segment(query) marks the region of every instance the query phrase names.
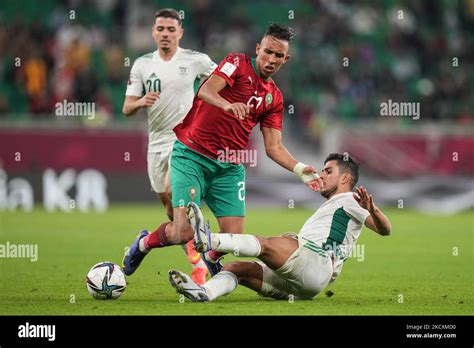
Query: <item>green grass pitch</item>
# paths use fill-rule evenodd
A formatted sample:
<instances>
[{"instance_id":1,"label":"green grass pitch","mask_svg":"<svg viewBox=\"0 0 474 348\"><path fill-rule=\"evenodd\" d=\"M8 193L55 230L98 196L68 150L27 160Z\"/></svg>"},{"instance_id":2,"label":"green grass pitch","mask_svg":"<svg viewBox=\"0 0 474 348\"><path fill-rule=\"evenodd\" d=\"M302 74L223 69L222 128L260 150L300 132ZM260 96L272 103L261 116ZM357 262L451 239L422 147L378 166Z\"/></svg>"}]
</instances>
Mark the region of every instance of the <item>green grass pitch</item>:
<instances>
[{"instance_id":1,"label":"green grass pitch","mask_svg":"<svg viewBox=\"0 0 474 348\"><path fill-rule=\"evenodd\" d=\"M364 245L364 258L362 262L354 258L348 260L338 280L326 289L334 293L329 297L324 291L314 301L279 301L263 298L243 287L239 287L234 293L210 303L192 303L187 300L183 303L167 281L167 271L171 268L191 272L181 248L173 247L153 251L134 275L128 278L128 285L122 297L115 301L100 301L92 299L86 289L84 279L90 267L99 261L110 261L120 264L125 247L129 245L140 228L154 229L166 217L158 204L152 205L114 205L105 213L47 213L40 207L31 213L13 212L0 212L0 243L38 244L39 260L0 258L0 315L320 315L473 315L473 211L451 216L426 215L403 209L386 209L393 225L393 234L389 237L381 237L365 228L357 244ZM299 229L312 212L304 209L254 210L248 212L245 229L248 233L270 236ZM212 218L208 210L204 210L206 216ZM227 256L226 261L234 260L233 256Z\"/></svg>"}]
</instances>

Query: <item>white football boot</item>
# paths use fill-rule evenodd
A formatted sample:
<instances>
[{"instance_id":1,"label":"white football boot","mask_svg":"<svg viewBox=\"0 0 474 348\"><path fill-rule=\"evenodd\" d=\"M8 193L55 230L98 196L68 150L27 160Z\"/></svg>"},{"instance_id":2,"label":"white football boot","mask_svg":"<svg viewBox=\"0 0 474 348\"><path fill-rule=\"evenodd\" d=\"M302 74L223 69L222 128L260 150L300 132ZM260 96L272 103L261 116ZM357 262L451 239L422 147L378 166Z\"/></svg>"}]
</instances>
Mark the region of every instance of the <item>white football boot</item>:
<instances>
[{"instance_id":1,"label":"white football boot","mask_svg":"<svg viewBox=\"0 0 474 348\"><path fill-rule=\"evenodd\" d=\"M182 294L189 299L194 302L208 302L209 298L204 288L196 284L189 276L184 273L177 270L170 270L168 273L168 278L171 285L175 288L178 293Z\"/></svg>"}]
</instances>

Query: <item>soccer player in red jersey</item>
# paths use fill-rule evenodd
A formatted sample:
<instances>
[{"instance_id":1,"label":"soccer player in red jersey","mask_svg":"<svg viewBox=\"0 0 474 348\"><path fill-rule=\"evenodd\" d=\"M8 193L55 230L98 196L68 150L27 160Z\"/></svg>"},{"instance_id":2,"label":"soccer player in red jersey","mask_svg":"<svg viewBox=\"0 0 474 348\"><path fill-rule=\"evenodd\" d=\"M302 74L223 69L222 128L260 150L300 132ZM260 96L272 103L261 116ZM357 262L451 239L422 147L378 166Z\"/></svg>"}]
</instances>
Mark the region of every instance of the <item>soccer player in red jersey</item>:
<instances>
[{"instance_id":1,"label":"soccer player in red jersey","mask_svg":"<svg viewBox=\"0 0 474 348\"><path fill-rule=\"evenodd\" d=\"M244 54L232 53L225 57L207 80L203 83L194 99L192 107L181 124L174 129L178 139L174 144L171 160L171 186L174 221L162 223L153 233L142 233L136 238L124 260L124 266L135 270L149 251L154 248L186 243L193 238L194 232L188 221L187 210L192 210L194 206L187 203L195 202L199 207L203 198L216 218L221 232L226 233L243 233L245 210L245 169L236 157L222 159L221 153L237 153L246 149L252 129L259 123L263 135L266 155L284 168L297 174L307 186L316 191L322 187L322 182L313 167L297 161L283 145L281 133L284 107L282 94L271 77L289 60L289 43L293 36L292 29L273 23L267 30L262 39L256 46L256 58L250 58ZM203 257L212 275L216 274L222 267L219 261L223 254L211 250ZM193 216L193 212L189 211L188 216Z\"/></svg>"}]
</instances>

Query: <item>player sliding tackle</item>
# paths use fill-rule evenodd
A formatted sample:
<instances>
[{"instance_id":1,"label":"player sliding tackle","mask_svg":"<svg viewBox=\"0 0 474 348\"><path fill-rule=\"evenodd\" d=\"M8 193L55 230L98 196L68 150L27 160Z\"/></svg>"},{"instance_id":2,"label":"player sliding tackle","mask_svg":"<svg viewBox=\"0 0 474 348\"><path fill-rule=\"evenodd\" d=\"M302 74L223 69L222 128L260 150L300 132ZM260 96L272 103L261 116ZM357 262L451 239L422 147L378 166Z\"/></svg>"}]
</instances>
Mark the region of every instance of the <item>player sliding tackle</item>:
<instances>
[{"instance_id":1,"label":"player sliding tackle","mask_svg":"<svg viewBox=\"0 0 474 348\"><path fill-rule=\"evenodd\" d=\"M289 42L293 35L289 28L272 24L256 47L256 58L249 57L244 54L232 53L226 56L200 88L190 110L181 124L174 128L178 139L174 144L171 159L171 171L170 175L174 221L161 224L154 232L141 234L134 242L124 260L124 265L130 274L134 272L151 249L186 243L193 238L194 232L188 221L186 214L186 208L189 202L195 202L199 207L203 198L217 220L221 233L243 233L245 210L245 170L243 165L233 159L219 159L219 153L226 150L243 151L247 147L252 129L259 123L263 135L266 155L287 170L295 172L307 186L316 191L323 185L314 168L298 161L291 155L282 143L281 133L284 107L282 94L271 78L289 59ZM213 276L221 270L220 258L224 253L219 251L211 250L203 258Z\"/></svg>"},{"instance_id":2,"label":"player sliding tackle","mask_svg":"<svg viewBox=\"0 0 474 348\"><path fill-rule=\"evenodd\" d=\"M344 260L348 257L360 234L363 225L383 236L391 234L391 225L388 219L374 203L372 196L362 187L356 188L355 193L351 192L358 180L359 174L359 165L352 158L337 154L330 154L326 159L321 176L323 187L320 192L326 200L305 223L298 234L287 234L277 237L268 238L245 234L222 234L210 233L205 230L201 211L194 202L189 204L188 216L195 232L195 246L198 251L207 251L212 250L231 253L243 257L257 257L261 261L237 261L224 265L223 270L202 286L196 285L188 275L176 270L169 270L169 279L172 286L191 300L199 302L210 301L234 291L239 283L257 292L262 296L288 300L292 295L294 299L312 299L340 274Z\"/></svg>"}]
</instances>

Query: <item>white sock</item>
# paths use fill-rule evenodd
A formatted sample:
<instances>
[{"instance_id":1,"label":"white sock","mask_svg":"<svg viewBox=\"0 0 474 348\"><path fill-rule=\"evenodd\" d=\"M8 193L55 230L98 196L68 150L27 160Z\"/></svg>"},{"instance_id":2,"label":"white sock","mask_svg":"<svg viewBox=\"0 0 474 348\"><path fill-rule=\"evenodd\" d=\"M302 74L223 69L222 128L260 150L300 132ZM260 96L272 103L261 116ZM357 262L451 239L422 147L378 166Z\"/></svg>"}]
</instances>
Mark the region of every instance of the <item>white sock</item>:
<instances>
[{"instance_id":1,"label":"white sock","mask_svg":"<svg viewBox=\"0 0 474 348\"><path fill-rule=\"evenodd\" d=\"M237 277L232 272L226 271L221 271L204 284L203 287L205 289L210 301L212 301L217 298L221 296L226 295L232 292L237 288L238 282Z\"/></svg>"},{"instance_id":2,"label":"white sock","mask_svg":"<svg viewBox=\"0 0 474 348\"><path fill-rule=\"evenodd\" d=\"M234 254L235 256L250 257L257 257L260 255L261 249L260 243L256 237L252 235L244 234L217 233L213 233L211 236L211 246L212 250L230 253Z\"/></svg>"},{"instance_id":3,"label":"white sock","mask_svg":"<svg viewBox=\"0 0 474 348\"><path fill-rule=\"evenodd\" d=\"M146 249L144 243L144 239L146 238L141 238L139 242L139 250L144 253L148 253L151 249Z\"/></svg>"}]
</instances>

